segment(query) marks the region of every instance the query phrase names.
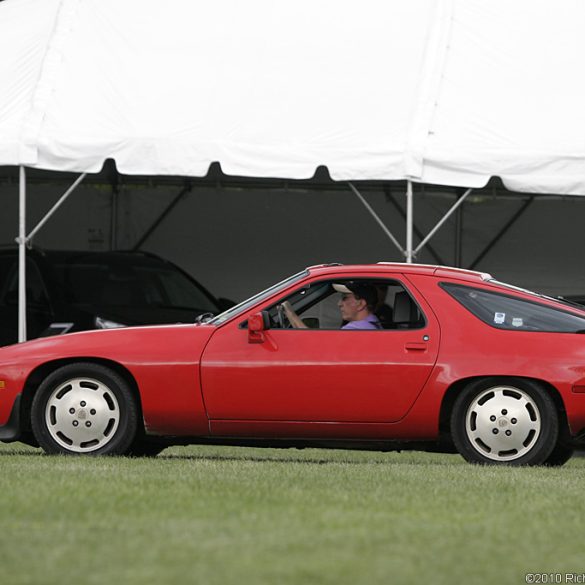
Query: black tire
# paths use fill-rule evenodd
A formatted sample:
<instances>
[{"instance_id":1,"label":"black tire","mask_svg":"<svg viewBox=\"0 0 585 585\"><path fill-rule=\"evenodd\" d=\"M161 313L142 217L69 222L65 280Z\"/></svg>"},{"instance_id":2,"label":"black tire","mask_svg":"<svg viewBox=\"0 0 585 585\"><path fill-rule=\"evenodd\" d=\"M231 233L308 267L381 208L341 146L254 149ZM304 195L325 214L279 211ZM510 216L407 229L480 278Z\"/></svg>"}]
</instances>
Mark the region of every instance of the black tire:
<instances>
[{"instance_id":1,"label":"black tire","mask_svg":"<svg viewBox=\"0 0 585 585\"><path fill-rule=\"evenodd\" d=\"M575 449L562 443L563 442L558 442L554 449L544 462L544 465L552 467L559 467L563 465L573 456Z\"/></svg>"},{"instance_id":2,"label":"black tire","mask_svg":"<svg viewBox=\"0 0 585 585\"><path fill-rule=\"evenodd\" d=\"M40 446L49 454L89 455L121 455L127 452L136 435L138 426L138 410L136 402L125 380L115 372L104 366L92 363L77 363L64 366L55 371L44 380L37 390L32 405L31 422L34 435Z\"/></svg>"},{"instance_id":3,"label":"black tire","mask_svg":"<svg viewBox=\"0 0 585 585\"><path fill-rule=\"evenodd\" d=\"M559 438L559 416L553 401L544 388L539 384L530 380L510 378L484 378L471 383L462 391L455 402L451 418L451 430L454 443L459 453L468 461L473 463L515 465L544 465L553 452Z\"/></svg>"},{"instance_id":4,"label":"black tire","mask_svg":"<svg viewBox=\"0 0 585 585\"><path fill-rule=\"evenodd\" d=\"M130 457L154 457L161 453L167 446L167 445L162 444L145 440L135 440L125 454Z\"/></svg>"}]
</instances>

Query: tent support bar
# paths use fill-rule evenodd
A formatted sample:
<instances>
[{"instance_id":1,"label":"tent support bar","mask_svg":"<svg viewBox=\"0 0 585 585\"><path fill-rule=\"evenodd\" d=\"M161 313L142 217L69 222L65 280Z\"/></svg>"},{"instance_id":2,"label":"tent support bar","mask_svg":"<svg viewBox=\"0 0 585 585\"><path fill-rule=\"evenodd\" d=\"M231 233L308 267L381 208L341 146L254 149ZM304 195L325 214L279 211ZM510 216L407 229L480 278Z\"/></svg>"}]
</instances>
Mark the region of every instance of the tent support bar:
<instances>
[{"instance_id":1,"label":"tent support bar","mask_svg":"<svg viewBox=\"0 0 585 585\"><path fill-rule=\"evenodd\" d=\"M424 246L436 233L444 224L449 218L459 207L462 204L472 191L472 188L466 190L464 194L457 200L449 210L422 241L417 247L414 252L415 256Z\"/></svg>"},{"instance_id":2,"label":"tent support bar","mask_svg":"<svg viewBox=\"0 0 585 585\"><path fill-rule=\"evenodd\" d=\"M26 341L27 337L26 314L26 172L24 166L19 166L19 237L16 239L19 247L19 277L18 300L18 343Z\"/></svg>"},{"instance_id":3,"label":"tent support bar","mask_svg":"<svg viewBox=\"0 0 585 585\"><path fill-rule=\"evenodd\" d=\"M404 211L393 196L388 188L385 188L384 191L389 202L392 203L395 208L404 220L407 218ZM429 244L428 243L427 248L429 252L435 259L437 263L443 265L445 263L441 256L434 248L434 247ZM422 241L423 236L421 232L413 221L413 231L416 236Z\"/></svg>"},{"instance_id":4,"label":"tent support bar","mask_svg":"<svg viewBox=\"0 0 585 585\"><path fill-rule=\"evenodd\" d=\"M462 267L463 249L463 208L462 206L457 209L455 216L455 231L454 254L454 267ZM463 195L458 189L458 197L461 197Z\"/></svg>"},{"instance_id":5,"label":"tent support bar","mask_svg":"<svg viewBox=\"0 0 585 585\"><path fill-rule=\"evenodd\" d=\"M476 267L498 242L509 230L524 213L533 202L536 197L530 196L502 228L472 263L469 267L471 271Z\"/></svg>"},{"instance_id":6,"label":"tent support bar","mask_svg":"<svg viewBox=\"0 0 585 585\"><path fill-rule=\"evenodd\" d=\"M409 179L407 182L406 201L406 263L413 263L413 258L416 252L413 252L413 195L412 183Z\"/></svg>"},{"instance_id":7,"label":"tent support bar","mask_svg":"<svg viewBox=\"0 0 585 585\"><path fill-rule=\"evenodd\" d=\"M144 243L159 226L178 203L185 194L191 191L192 187L191 183L187 183L180 191L177 195L165 209L154 223L149 227L138 241L133 247L133 251L139 250Z\"/></svg>"},{"instance_id":8,"label":"tent support bar","mask_svg":"<svg viewBox=\"0 0 585 585\"><path fill-rule=\"evenodd\" d=\"M82 181L85 177L87 173L82 173L76 180L47 213L43 218L31 232L26 238L26 243L30 244L35 236L38 232L46 223L50 218L59 208Z\"/></svg>"},{"instance_id":9,"label":"tent support bar","mask_svg":"<svg viewBox=\"0 0 585 585\"><path fill-rule=\"evenodd\" d=\"M395 237L385 225L377 214L351 182L347 183L351 189L356 196L361 202L370 214L379 225L384 232L396 247L400 251L402 255L406 255L405 251Z\"/></svg>"}]
</instances>

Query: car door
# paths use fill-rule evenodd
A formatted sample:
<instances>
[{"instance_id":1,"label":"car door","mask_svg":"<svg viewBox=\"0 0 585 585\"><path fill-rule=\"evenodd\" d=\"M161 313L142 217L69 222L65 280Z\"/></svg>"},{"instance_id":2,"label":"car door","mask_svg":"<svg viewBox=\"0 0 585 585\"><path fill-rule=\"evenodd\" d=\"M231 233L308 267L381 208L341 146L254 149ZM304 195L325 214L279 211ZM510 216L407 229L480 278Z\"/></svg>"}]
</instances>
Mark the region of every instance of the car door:
<instances>
[{"instance_id":1,"label":"car door","mask_svg":"<svg viewBox=\"0 0 585 585\"><path fill-rule=\"evenodd\" d=\"M204 352L201 363L202 390L212 430L220 434L223 428L219 421L270 421L274 423L307 422L324 423L384 423L398 421L407 413L421 391L436 361L439 347L439 325L429 306L418 294L410 292L424 314L424 326L414 329L357 330L273 329L265 330L263 343L249 343L247 330L240 319L223 326L213 335Z\"/></svg>"}]
</instances>

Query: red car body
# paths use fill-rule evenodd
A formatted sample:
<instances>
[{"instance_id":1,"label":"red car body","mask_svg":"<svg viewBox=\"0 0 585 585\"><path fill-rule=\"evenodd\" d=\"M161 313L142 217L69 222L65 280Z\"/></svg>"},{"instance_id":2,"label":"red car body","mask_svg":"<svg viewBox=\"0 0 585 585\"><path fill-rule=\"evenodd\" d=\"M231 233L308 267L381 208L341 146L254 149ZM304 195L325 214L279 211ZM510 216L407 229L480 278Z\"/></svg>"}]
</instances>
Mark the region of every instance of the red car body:
<instances>
[{"instance_id":1,"label":"red car body","mask_svg":"<svg viewBox=\"0 0 585 585\"><path fill-rule=\"evenodd\" d=\"M423 442L431 448L450 448L452 411L459 395L471 384L479 380L524 380L538 384L554 405L559 423L559 436L572 449L585 429L585 336L576 332L553 332L498 329L482 321L445 290L444 284L469 286L479 290L490 291L585 318L585 310L491 282L488 275L444 267L382 263L377 265L313 267L287 285L227 312L232 314L220 323L143 327L77 333L42 339L0 349L0 439L7 441L30 438L32 404L37 389L52 372L68 364L95 363L111 369L126 381L137 401L145 438L166 437L167 442L200 442L211 441L322 444L388 447ZM246 327L249 320L300 288L322 281L390 278L405 288L426 318L421 328L353 331Z\"/></svg>"}]
</instances>

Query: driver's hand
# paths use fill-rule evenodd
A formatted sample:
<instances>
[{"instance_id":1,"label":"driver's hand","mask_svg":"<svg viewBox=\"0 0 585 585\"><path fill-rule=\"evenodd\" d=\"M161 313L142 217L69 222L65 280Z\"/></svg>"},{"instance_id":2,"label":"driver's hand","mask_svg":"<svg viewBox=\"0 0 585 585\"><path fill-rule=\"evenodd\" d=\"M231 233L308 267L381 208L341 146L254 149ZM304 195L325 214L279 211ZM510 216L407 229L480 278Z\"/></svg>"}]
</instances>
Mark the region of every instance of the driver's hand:
<instances>
[{"instance_id":1,"label":"driver's hand","mask_svg":"<svg viewBox=\"0 0 585 585\"><path fill-rule=\"evenodd\" d=\"M299 316L296 313L292 307L291 303L288 301L284 301L280 304L293 328L306 328L306 326Z\"/></svg>"}]
</instances>

